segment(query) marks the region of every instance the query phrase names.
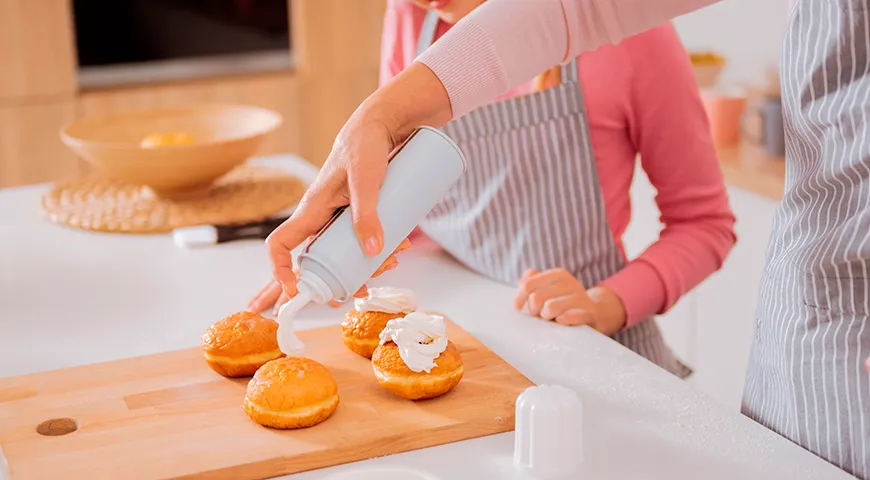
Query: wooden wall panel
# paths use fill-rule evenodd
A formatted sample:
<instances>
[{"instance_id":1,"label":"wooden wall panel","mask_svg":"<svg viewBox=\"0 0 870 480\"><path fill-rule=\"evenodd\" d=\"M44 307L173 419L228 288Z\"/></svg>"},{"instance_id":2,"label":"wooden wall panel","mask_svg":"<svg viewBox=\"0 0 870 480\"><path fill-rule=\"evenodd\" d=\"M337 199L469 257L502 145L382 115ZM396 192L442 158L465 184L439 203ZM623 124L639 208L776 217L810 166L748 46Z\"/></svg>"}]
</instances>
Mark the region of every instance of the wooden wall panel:
<instances>
[{"instance_id":1,"label":"wooden wall panel","mask_svg":"<svg viewBox=\"0 0 870 480\"><path fill-rule=\"evenodd\" d=\"M59 130L74 118L75 111L73 102L71 101L49 104L35 104L5 107L0 107L0 187L6 187L43 182L78 175L81 171L79 162L60 140Z\"/></svg>"},{"instance_id":2,"label":"wooden wall panel","mask_svg":"<svg viewBox=\"0 0 870 480\"><path fill-rule=\"evenodd\" d=\"M300 153L313 163L320 165L329 153L335 136L348 118L363 100L377 88L382 20L386 0L349 1L345 0L291 0L294 54L300 76L301 102L305 120L305 134L302 140Z\"/></svg>"},{"instance_id":3,"label":"wooden wall panel","mask_svg":"<svg viewBox=\"0 0 870 480\"><path fill-rule=\"evenodd\" d=\"M70 0L0 0L0 105L37 97L70 96L76 89L76 59Z\"/></svg>"}]
</instances>

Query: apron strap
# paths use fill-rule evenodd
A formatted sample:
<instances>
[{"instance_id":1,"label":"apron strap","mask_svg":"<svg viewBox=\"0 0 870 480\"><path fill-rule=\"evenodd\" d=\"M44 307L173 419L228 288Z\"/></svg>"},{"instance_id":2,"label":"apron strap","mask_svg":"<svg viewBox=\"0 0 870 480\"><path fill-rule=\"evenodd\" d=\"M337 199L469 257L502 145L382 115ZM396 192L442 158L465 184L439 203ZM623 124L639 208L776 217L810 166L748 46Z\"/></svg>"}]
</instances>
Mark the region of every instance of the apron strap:
<instances>
[{"instance_id":1,"label":"apron strap","mask_svg":"<svg viewBox=\"0 0 870 480\"><path fill-rule=\"evenodd\" d=\"M561 65L560 69L561 71L561 84L567 84L569 83L574 84L579 83L578 66L577 59L575 56L572 60L565 64Z\"/></svg>"},{"instance_id":2,"label":"apron strap","mask_svg":"<svg viewBox=\"0 0 870 480\"><path fill-rule=\"evenodd\" d=\"M436 12L432 11L429 11L426 16L423 23L417 45L416 54L418 56L424 52L434 41L438 25L440 19Z\"/></svg>"},{"instance_id":3,"label":"apron strap","mask_svg":"<svg viewBox=\"0 0 870 480\"><path fill-rule=\"evenodd\" d=\"M424 20L418 40L416 52L416 57L421 54L434 42L437 29L440 19L438 15L435 11L428 11ZM579 82L577 60L575 56L569 63L561 65L560 84L575 84Z\"/></svg>"}]
</instances>

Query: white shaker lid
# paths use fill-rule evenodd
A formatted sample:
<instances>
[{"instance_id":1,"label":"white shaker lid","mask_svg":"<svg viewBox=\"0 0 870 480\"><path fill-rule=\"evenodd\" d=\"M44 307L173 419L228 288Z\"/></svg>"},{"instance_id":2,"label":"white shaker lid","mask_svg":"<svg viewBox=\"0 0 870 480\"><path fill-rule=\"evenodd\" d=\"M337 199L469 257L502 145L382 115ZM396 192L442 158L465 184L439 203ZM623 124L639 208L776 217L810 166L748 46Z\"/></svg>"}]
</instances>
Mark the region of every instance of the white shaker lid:
<instances>
[{"instance_id":1,"label":"white shaker lid","mask_svg":"<svg viewBox=\"0 0 870 480\"><path fill-rule=\"evenodd\" d=\"M571 389L556 385L542 385L527 388L517 399L515 435L514 464L522 472L535 478L548 479L576 479L583 460L582 423L582 404L578 395Z\"/></svg>"}]
</instances>

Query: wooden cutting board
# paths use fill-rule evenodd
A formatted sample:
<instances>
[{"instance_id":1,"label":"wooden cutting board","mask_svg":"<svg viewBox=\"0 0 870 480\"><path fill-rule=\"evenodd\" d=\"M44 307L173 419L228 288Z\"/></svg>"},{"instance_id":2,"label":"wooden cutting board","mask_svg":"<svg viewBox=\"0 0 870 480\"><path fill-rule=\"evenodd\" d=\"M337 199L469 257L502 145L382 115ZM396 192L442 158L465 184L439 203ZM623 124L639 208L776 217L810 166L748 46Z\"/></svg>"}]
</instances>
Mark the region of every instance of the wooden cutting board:
<instances>
[{"instance_id":1,"label":"wooden cutting board","mask_svg":"<svg viewBox=\"0 0 870 480\"><path fill-rule=\"evenodd\" d=\"M0 445L12 480L53 478L122 479L208 478L257 479L293 473L509 431L514 428L515 397L533 383L451 321L447 332L464 359L464 378L455 389L442 397L414 402L395 397L377 384L369 361L349 351L340 340L338 325L299 332L306 345L306 355L328 366L339 386L340 404L333 416L319 425L303 430L281 431L258 426L247 417L241 407L248 379L226 379L208 369L199 348L195 348L10 378L0 380Z\"/></svg>"}]
</instances>

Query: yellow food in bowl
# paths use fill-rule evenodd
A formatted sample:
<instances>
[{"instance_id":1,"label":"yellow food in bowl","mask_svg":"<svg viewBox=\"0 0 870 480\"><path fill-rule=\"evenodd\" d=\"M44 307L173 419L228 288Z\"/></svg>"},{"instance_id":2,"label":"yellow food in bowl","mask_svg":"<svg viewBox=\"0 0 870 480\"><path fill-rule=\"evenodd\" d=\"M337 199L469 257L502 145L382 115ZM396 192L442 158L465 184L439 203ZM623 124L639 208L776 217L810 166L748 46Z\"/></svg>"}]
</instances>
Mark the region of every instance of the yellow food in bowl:
<instances>
[{"instance_id":1,"label":"yellow food in bowl","mask_svg":"<svg viewBox=\"0 0 870 480\"><path fill-rule=\"evenodd\" d=\"M188 145L194 143L195 141L193 137L185 133L172 132L174 133L163 133L148 135L141 141L140 146L143 148L154 148L170 146Z\"/></svg>"},{"instance_id":2,"label":"yellow food in bowl","mask_svg":"<svg viewBox=\"0 0 870 480\"><path fill-rule=\"evenodd\" d=\"M713 52L691 52L690 55L690 60L692 64L696 66L707 65L722 65L725 61L724 57Z\"/></svg>"}]
</instances>

